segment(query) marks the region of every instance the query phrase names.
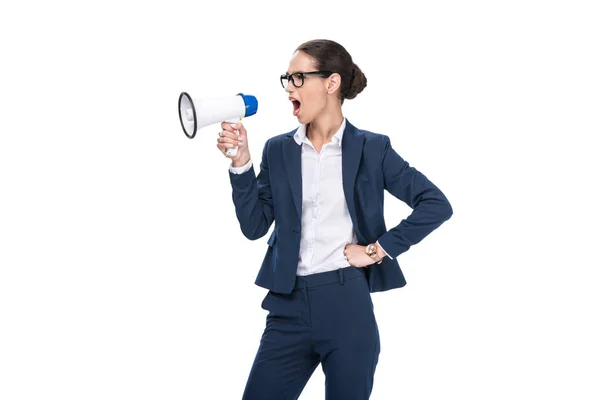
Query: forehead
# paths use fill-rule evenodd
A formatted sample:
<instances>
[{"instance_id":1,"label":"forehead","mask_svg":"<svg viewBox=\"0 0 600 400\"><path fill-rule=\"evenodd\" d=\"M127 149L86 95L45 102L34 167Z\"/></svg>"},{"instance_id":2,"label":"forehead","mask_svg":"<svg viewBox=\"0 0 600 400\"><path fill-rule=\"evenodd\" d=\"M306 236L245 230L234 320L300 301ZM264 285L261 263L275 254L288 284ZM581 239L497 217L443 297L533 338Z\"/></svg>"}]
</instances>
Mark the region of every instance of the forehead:
<instances>
[{"instance_id":1,"label":"forehead","mask_svg":"<svg viewBox=\"0 0 600 400\"><path fill-rule=\"evenodd\" d=\"M313 59L305 53L301 51L296 51L292 56L288 68L287 73L300 72L307 72L316 70L315 64Z\"/></svg>"}]
</instances>

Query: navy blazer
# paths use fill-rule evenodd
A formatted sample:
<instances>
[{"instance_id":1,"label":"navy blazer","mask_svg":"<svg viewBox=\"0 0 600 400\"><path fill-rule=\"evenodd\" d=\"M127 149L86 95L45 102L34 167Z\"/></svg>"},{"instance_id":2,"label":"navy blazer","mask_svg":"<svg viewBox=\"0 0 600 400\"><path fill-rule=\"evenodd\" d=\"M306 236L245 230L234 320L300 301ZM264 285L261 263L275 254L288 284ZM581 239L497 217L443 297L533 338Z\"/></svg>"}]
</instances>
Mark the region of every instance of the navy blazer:
<instances>
[{"instance_id":1,"label":"navy blazer","mask_svg":"<svg viewBox=\"0 0 600 400\"><path fill-rule=\"evenodd\" d=\"M396 258L421 240L451 217L453 210L446 196L423 174L403 160L392 147L388 136L358 129L347 120L342 140L342 169L344 193L358 243L363 246L377 241L393 259L385 256L381 264L372 264L366 267L366 275L371 293L405 286L406 281ZM264 237L275 220L275 227L268 241L268 248L254 284L278 293L291 293L294 287L299 257L301 231L302 201L301 146L292 139L296 130L269 138L265 143L258 177L253 167L240 175L229 172L235 209L242 233L251 241ZM388 231L384 219L384 189L413 209L410 215Z\"/></svg>"}]
</instances>

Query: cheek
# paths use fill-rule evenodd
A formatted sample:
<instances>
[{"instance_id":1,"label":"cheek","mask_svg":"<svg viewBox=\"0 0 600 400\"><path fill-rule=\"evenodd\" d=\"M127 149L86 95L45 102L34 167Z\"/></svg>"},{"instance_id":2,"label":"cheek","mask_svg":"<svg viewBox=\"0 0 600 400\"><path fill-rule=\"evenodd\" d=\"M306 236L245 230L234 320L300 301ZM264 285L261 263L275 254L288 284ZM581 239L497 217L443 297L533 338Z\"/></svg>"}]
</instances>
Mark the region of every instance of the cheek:
<instances>
[{"instance_id":1,"label":"cheek","mask_svg":"<svg viewBox=\"0 0 600 400\"><path fill-rule=\"evenodd\" d=\"M306 110L310 113L317 113L324 107L325 103L323 96L319 93L310 93L312 94L306 96L305 99L305 103L302 105L306 105Z\"/></svg>"}]
</instances>

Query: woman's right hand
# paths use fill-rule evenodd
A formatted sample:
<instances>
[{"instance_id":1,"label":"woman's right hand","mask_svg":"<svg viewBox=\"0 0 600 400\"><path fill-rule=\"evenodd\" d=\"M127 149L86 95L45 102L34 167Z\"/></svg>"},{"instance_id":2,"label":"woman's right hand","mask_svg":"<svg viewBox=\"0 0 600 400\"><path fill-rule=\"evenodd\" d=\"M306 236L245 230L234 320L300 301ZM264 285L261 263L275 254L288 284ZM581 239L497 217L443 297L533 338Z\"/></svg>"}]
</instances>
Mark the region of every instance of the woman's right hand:
<instances>
[{"instance_id":1,"label":"woman's right hand","mask_svg":"<svg viewBox=\"0 0 600 400\"><path fill-rule=\"evenodd\" d=\"M221 125L222 130L217 139L217 147L226 157L231 158L234 167L244 166L250 159L247 138L247 132L241 123L236 123L222 122ZM232 156L225 154L227 150L236 146L238 147L236 155ZM237 130L239 131L239 135L234 132Z\"/></svg>"}]
</instances>

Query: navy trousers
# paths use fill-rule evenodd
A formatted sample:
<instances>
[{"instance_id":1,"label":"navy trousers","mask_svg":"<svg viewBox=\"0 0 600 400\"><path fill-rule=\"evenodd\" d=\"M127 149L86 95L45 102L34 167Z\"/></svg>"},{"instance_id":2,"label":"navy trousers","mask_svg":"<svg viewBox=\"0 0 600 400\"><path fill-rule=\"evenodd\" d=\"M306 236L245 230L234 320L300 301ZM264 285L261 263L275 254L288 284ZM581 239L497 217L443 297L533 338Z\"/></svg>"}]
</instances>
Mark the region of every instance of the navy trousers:
<instances>
[{"instance_id":1,"label":"navy trousers","mask_svg":"<svg viewBox=\"0 0 600 400\"><path fill-rule=\"evenodd\" d=\"M345 268L306 276L297 276L294 291L288 295L269 291L260 306L268 312L265 329L245 387L243 400L297 400L309 379L320 362L326 379L325 400L363 400L369 398L372 390L374 375L380 351L379 333L364 269L351 266Z\"/></svg>"}]
</instances>

